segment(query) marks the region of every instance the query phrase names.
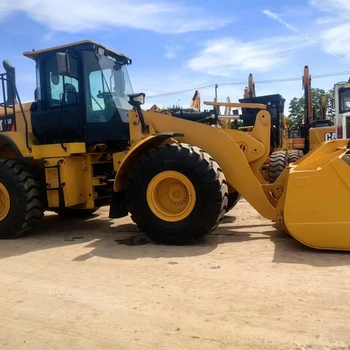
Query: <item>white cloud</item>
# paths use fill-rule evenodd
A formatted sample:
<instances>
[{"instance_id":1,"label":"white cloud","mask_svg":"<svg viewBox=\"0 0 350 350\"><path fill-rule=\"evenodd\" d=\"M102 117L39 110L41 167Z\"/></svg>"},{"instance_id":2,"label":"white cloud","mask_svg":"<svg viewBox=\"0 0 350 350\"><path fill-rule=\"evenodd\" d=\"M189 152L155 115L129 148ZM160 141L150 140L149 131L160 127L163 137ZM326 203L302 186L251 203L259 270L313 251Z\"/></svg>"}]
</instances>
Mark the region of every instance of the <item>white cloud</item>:
<instances>
[{"instance_id":1,"label":"white cloud","mask_svg":"<svg viewBox=\"0 0 350 350\"><path fill-rule=\"evenodd\" d=\"M319 11L324 13L328 16L316 18L315 24L320 26L321 30L320 39L324 51L337 57L350 62L350 48L349 44L350 40L350 0L310 0L310 5Z\"/></svg>"},{"instance_id":2,"label":"white cloud","mask_svg":"<svg viewBox=\"0 0 350 350\"><path fill-rule=\"evenodd\" d=\"M299 31L284 20L277 14L267 9L266 9L261 12L270 18L275 20L279 22L287 28L292 31L296 33L301 33Z\"/></svg>"},{"instance_id":3,"label":"white cloud","mask_svg":"<svg viewBox=\"0 0 350 350\"><path fill-rule=\"evenodd\" d=\"M324 32L322 36L325 42L323 46L325 51L328 53L344 57L345 60L350 60L350 49L349 45L350 41L350 23L346 23L329 29Z\"/></svg>"},{"instance_id":4,"label":"white cloud","mask_svg":"<svg viewBox=\"0 0 350 350\"><path fill-rule=\"evenodd\" d=\"M6 20L8 16L16 12L24 12L27 16L54 31L60 31L74 33L90 30L106 29L106 27L126 27L140 29L144 29L164 33L184 33L193 31L217 29L226 25L231 21L225 19L218 21L211 15L197 9L195 18L192 14L194 9L185 5L182 6L168 0L135 0L133 1L123 0L19 0L15 1L11 0L1 0L0 7L0 20Z\"/></svg>"},{"instance_id":5,"label":"white cloud","mask_svg":"<svg viewBox=\"0 0 350 350\"><path fill-rule=\"evenodd\" d=\"M310 4L315 7L320 11L331 13L336 13L339 15L345 16L350 15L350 2L347 0L310 0Z\"/></svg>"},{"instance_id":6,"label":"white cloud","mask_svg":"<svg viewBox=\"0 0 350 350\"><path fill-rule=\"evenodd\" d=\"M243 42L235 38L229 37L207 41L204 45L204 49L195 57L188 62L188 67L195 71L199 71L207 74L225 77L233 77L236 71L256 71L263 72L268 71L285 62L292 53L311 45L311 43L303 38L294 37L276 37L268 38L257 41Z\"/></svg>"}]
</instances>

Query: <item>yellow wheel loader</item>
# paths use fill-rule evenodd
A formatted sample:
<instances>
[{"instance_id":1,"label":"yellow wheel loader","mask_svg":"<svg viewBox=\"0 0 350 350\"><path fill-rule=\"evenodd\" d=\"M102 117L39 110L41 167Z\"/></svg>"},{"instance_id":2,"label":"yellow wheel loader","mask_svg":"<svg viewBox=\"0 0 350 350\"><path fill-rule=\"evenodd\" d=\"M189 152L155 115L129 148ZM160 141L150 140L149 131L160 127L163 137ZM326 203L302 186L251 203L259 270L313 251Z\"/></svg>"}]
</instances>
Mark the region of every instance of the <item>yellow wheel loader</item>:
<instances>
[{"instance_id":1,"label":"yellow wheel loader","mask_svg":"<svg viewBox=\"0 0 350 350\"><path fill-rule=\"evenodd\" d=\"M128 57L89 40L53 48L23 54L36 61L37 83L34 102L22 104L16 88L14 67L4 62L6 73L0 76L0 84L7 87L1 109L0 158L0 238L12 238L20 236L38 224L45 210L53 210L62 215L89 215L101 205L110 205L110 218L118 218L130 215L140 230L159 242L169 244L186 244L202 237L215 229L227 210L229 187L241 194L261 215L273 221L303 244L320 249L350 249L350 219L347 205L350 198L350 166L345 162L347 140L334 140L320 145L297 162L286 168L273 184L267 183L261 173L261 169L270 152L271 117L264 105L250 105L260 109L251 133L216 127L218 117L216 113L174 116L167 113L141 110L146 95L133 93L126 68L132 62ZM325 189L333 196L325 196Z\"/></svg>"}]
</instances>

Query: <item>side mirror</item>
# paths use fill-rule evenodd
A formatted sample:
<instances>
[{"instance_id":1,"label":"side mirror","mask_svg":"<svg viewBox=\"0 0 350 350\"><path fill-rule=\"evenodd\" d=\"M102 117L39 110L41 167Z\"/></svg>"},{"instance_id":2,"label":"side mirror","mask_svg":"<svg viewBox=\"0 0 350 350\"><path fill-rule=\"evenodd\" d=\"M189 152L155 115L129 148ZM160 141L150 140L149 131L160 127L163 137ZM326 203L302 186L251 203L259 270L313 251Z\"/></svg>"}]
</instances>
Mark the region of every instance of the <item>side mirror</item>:
<instances>
[{"instance_id":1,"label":"side mirror","mask_svg":"<svg viewBox=\"0 0 350 350\"><path fill-rule=\"evenodd\" d=\"M60 52L56 54L57 64L57 70L59 75L66 76L74 78L78 78L77 69L77 63L75 59L68 53L70 52L60 53Z\"/></svg>"},{"instance_id":2,"label":"side mirror","mask_svg":"<svg viewBox=\"0 0 350 350\"><path fill-rule=\"evenodd\" d=\"M128 95L129 99L129 104L134 107L139 107L139 106L144 104L145 102L145 93L137 93L135 94L130 94Z\"/></svg>"},{"instance_id":3,"label":"side mirror","mask_svg":"<svg viewBox=\"0 0 350 350\"><path fill-rule=\"evenodd\" d=\"M335 100L332 98L330 101L331 108L334 109L335 107Z\"/></svg>"}]
</instances>

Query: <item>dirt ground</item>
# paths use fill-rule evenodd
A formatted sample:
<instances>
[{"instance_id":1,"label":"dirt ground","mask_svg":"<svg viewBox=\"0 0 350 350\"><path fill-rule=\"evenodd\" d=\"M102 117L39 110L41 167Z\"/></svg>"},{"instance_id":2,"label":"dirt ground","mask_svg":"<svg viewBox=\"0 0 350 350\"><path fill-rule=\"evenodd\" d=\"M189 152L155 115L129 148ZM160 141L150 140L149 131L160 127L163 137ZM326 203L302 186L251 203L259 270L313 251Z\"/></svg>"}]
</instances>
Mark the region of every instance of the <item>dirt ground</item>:
<instances>
[{"instance_id":1,"label":"dirt ground","mask_svg":"<svg viewBox=\"0 0 350 350\"><path fill-rule=\"evenodd\" d=\"M48 212L40 229L30 235L16 240L0 242L0 349L7 349L241 349L350 349L350 268L350 253L316 251L303 246L259 216L245 201L241 200L235 209L225 217L225 222L202 242L187 247L172 247L153 244L129 245L119 241L141 234L129 219L110 221L107 208L102 208L95 217L85 222L81 220L64 220Z\"/></svg>"}]
</instances>

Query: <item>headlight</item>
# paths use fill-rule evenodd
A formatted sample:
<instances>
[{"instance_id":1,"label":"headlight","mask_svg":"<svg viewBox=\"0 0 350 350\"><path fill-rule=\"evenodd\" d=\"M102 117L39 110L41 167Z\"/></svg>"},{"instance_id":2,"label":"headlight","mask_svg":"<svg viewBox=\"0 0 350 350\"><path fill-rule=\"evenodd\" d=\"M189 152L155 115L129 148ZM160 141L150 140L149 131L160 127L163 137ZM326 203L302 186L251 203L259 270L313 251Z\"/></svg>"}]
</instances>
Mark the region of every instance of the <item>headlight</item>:
<instances>
[{"instance_id":1,"label":"headlight","mask_svg":"<svg viewBox=\"0 0 350 350\"><path fill-rule=\"evenodd\" d=\"M145 102L145 94L143 93L137 93L135 94L130 94L128 95L129 99L129 104L136 107L137 106L143 105Z\"/></svg>"}]
</instances>

